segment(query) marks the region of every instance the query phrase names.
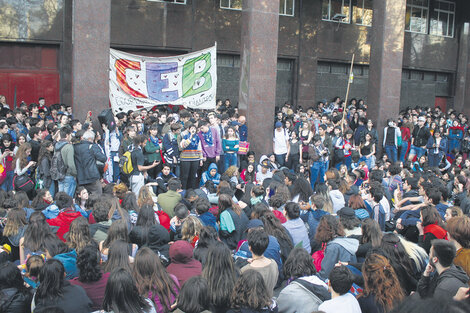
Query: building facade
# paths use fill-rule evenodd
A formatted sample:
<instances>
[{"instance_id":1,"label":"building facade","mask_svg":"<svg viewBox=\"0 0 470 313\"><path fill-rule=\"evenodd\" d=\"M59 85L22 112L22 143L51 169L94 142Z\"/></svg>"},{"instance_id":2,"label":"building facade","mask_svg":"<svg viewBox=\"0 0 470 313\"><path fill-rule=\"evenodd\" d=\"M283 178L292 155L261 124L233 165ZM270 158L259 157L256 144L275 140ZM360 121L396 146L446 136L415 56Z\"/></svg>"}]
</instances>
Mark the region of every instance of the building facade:
<instances>
[{"instance_id":1,"label":"building facade","mask_svg":"<svg viewBox=\"0 0 470 313\"><path fill-rule=\"evenodd\" d=\"M218 97L238 103L240 72L240 52L242 29L242 7L246 1L238 0L0 0L0 94L5 94L10 105L16 101L35 102L39 96L45 96L49 103L57 102L72 103L77 108L81 99L87 96L79 88L94 89L106 94L106 63L102 68L105 74L97 78L80 65L106 60L106 48L110 47L128 52L152 56L176 55L205 48L217 42L218 52ZM279 0L279 23L277 61L276 106L288 102L308 107L323 99L331 100L335 96L345 97L351 56L355 54L354 79L349 97L368 100L372 34L382 21L374 17L374 0ZM406 3L406 11L402 18L405 24L400 99L400 108L419 105L461 109L468 108L470 76L469 70L469 38L470 0L398 0ZM90 37L96 38L95 43L80 44ZM381 71L386 74L388 69L382 65ZM90 87L91 81L99 81Z\"/></svg>"}]
</instances>

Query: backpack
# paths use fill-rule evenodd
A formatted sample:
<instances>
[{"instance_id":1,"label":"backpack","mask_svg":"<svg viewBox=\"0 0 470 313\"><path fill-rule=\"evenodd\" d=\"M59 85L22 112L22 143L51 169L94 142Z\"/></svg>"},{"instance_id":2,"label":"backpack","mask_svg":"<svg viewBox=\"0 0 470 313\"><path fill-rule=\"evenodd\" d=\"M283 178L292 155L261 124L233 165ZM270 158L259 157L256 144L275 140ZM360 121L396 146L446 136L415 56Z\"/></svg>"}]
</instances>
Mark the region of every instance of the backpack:
<instances>
[{"instance_id":1,"label":"backpack","mask_svg":"<svg viewBox=\"0 0 470 313\"><path fill-rule=\"evenodd\" d=\"M317 272L321 271L321 265L323 258L324 260L324 255L326 248L326 244L324 243L322 243L322 249L314 252L312 255L313 261L313 263L317 271Z\"/></svg>"},{"instance_id":2,"label":"backpack","mask_svg":"<svg viewBox=\"0 0 470 313\"><path fill-rule=\"evenodd\" d=\"M64 179L66 175L67 166L66 166L62 156L61 151L62 149L65 145L59 149L54 151L53 158L52 156L50 169L51 179L54 180L59 181Z\"/></svg>"},{"instance_id":3,"label":"backpack","mask_svg":"<svg viewBox=\"0 0 470 313\"><path fill-rule=\"evenodd\" d=\"M126 151L120 159L119 166L124 174L129 175L133 172L134 168L133 167L132 160L131 151Z\"/></svg>"}]
</instances>

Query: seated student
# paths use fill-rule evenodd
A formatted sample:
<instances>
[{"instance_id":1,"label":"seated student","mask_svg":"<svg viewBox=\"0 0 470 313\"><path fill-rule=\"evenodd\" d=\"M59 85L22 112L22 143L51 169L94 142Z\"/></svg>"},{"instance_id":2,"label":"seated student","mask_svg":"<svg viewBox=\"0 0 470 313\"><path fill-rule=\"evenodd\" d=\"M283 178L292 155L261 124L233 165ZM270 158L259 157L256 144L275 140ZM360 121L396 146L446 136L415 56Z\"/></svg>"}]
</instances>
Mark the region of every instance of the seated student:
<instances>
[{"instance_id":1,"label":"seated student","mask_svg":"<svg viewBox=\"0 0 470 313\"><path fill-rule=\"evenodd\" d=\"M34 289L36 289L39 284L38 279L39 273L41 269L45 262L45 261L42 255L32 255L27 259L26 263L26 267L24 271L23 273L22 271L24 281L26 286L28 286Z\"/></svg>"},{"instance_id":2,"label":"seated student","mask_svg":"<svg viewBox=\"0 0 470 313\"><path fill-rule=\"evenodd\" d=\"M48 224L51 226L58 226L57 235L61 240L65 242L63 235L69 231L70 225L73 220L78 217L81 216L81 212L76 212L73 205L73 198L64 192L58 192L55 197L55 201L58 208L61 212L55 218L47 220Z\"/></svg>"},{"instance_id":3,"label":"seated student","mask_svg":"<svg viewBox=\"0 0 470 313\"><path fill-rule=\"evenodd\" d=\"M208 200L204 198L199 198L195 203L195 209L198 217L204 226L208 226L213 227L217 232L218 230L217 221L216 217L208 210L212 207L211 206Z\"/></svg>"},{"instance_id":4,"label":"seated student","mask_svg":"<svg viewBox=\"0 0 470 313\"><path fill-rule=\"evenodd\" d=\"M89 227L91 236L96 242L100 242L106 240L109 229L111 227L112 221L109 217L109 211L111 206L109 202L105 200L97 200L93 205L92 214L94 219L96 223L90 225Z\"/></svg>"},{"instance_id":5,"label":"seated student","mask_svg":"<svg viewBox=\"0 0 470 313\"><path fill-rule=\"evenodd\" d=\"M63 265L65 270L66 276L65 278L70 280L78 276L79 272L76 262L77 262L77 252L74 250L69 250L65 243L61 241L55 234L47 234L44 238L43 245L45 252L46 260L53 258L60 261Z\"/></svg>"},{"instance_id":6,"label":"seated student","mask_svg":"<svg viewBox=\"0 0 470 313\"><path fill-rule=\"evenodd\" d=\"M279 272L282 268L282 264L280 246L277 240L274 236L268 235L269 239L268 246L263 254L266 257L274 260L278 265ZM239 246L234 256L235 257L241 257L247 259L252 258L252 253L249 247L249 244L247 240L243 241L240 241ZM249 233L255 230L264 230L264 225L262 221L258 219L253 219L248 222L247 227L247 232Z\"/></svg>"},{"instance_id":7,"label":"seated student","mask_svg":"<svg viewBox=\"0 0 470 313\"><path fill-rule=\"evenodd\" d=\"M311 251L310 241L307 230L304 223L300 217L300 208L298 204L293 202L288 202L284 208L284 214L287 219L287 221L282 225L287 229L293 240L294 246L300 243L306 251L310 253Z\"/></svg>"},{"instance_id":8,"label":"seated student","mask_svg":"<svg viewBox=\"0 0 470 313\"><path fill-rule=\"evenodd\" d=\"M170 237L172 241L181 240L182 236L181 233L182 225L185 219L189 216L190 212L186 206L182 203L178 203L174 208L175 216L171 219L170 224Z\"/></svg>"},{"instance_id":9,"label":"seated student","mask_svg":"<svg viewBox=\"0 0 470 313\"><path fill-rule=\"evenodd\" d=\"M31 312L31 294L24 284L20 271L14 263L7 261L0 264L0 312L11 313L22 313Z\"/></svg>"},{"instance_id":10,"label":"seated student","mask_svg":"<svg viewBox=\"0 0 470 313\"><path fill-rule=\"evenodd\" d=\"M310 313L316 310L321 303L331 298L328 292L328 287L316 274L316 270L311 257L303 248L294 248L289 255L283 267L284 275L288 280L288 285L282 289L277 299L280 313Z\"/></svg>"},{"instance_id":11,"label":"seated student","mask_svg":"<svg viewBox=\"0 0 470 313\"><path fill-rule=\"evenodd\" d=\"M165 163L163 166L162 171L157 175L156 179L153 179L149 176L147 179L147 186L152 186L155 195L159 195L159 194L167 192L168 188L167 190L168 183L171 178L178 178L175 174L171 172L171 167L167 164L169 163Z\"/></svg>"},{"instance_id":12,"label":"seated student","mask_svg":"<svg viewBox=\"0 0 470 313\"><path fill-rule=\"evenodd\" d=\"M454 260L454 264L462 267L466 271L467 275L470 275L470 218L467 216L461 216L459 217L454 217L448 220L447 226L448 230L448 240L455 244L456 250L456 256Z\"/></svg>"},{"instance_id":13,"label":"seated student","mask_svg":"<svg viewBox=\"0 0 470 313\"><path fill-rule=\"evenodd\" d=\"M176 301L171 308L177 308L172 312L177 313L190 313L194 312L201 313L210 313L209 309L210 307L210 293L208 287L208 283L206 279L200 276L195 276L186 281L186 283L182 287Z\"/></svg>"},{"instance_id":14,"label":"seated student","mask_svg":"<svg viewBox=\"0 0 470 313\"><path fill-rule=\"evenodd\" d=\"M170 265L167 268L167 272L175 276L178 280L179 286L183 286L184 283L190 278L196 276L201 275L202 271L202 265L200 262L193 258L193 249L192 245L188 241L180 240L175 242L171 245L169 250L169 254L171 261Z\"/></svg>"},{"instance_id":15,"label":"seated student","mask_svg":"<svg viewBox=\"0 0 470 313\"><path fill-rule=\"evenodd\" d=\"M251 269L256 271L260 273L264 279L265 284L268 291L271 296L277 281L279 274L278 267L275 261L264 256L264 254L269 244L269 236L264 230L260 229L261 230L252 230L248 232L248 241L249 249L253 254L252 258L252 262L243 267L241 270L242 273Z\"/></svg>"},{"instance_id":16,"label":"seated student","mask_svg":"<svg viewBox=\"0 0 470 313\"><path fill-rule=\"evenodd\" d=\"M220 183L220 179L221 175L217 172L218 170L217 166L215 163L211 163L209 166L207 171L206 171L201 175L200 186L204 186L207 181L211 181L216 185L218 185Z\"/></svg>"},{"instance_id":17,"label":"seated student","mask_svg":"<svg viewBox=\"0 0 470 313\"><path fill-rule=\"evenodd\" d=\"M330 272L328 284L332 299L324 302L317 309L326 313L334 313L338 312L347 313L361 313L361 309L357 300L349 291L351 289L353 280L351 271L345 266L336 267Z\"/></svg>"},{"instance_id":18,"label":"seated student","mask_svg":"<svg viewBox=\"0 0 470 313\"><path fill-rule=\"evenodd\" d=\"M449 241L440 239L432 240L429 258L429 262L420 280L419 281L417 290L421 298L427 298L431 297L438 298L451 299L457 292L460 287L468 287L469 278L462 268L453 264L456 253L456 249L453 243ZM436 272L434 276L430 276L432 272Z\"/></svg>"},{"instance_id":19,"label":"seated student","mask_svg":"<svg viewBox=\"0 0 470 313\"><path fill-rule=\"evenodd\" d=\"M172 178L168 183L168 191L158 196L157 202L165 213L171 218L175 215L174 210L177 204L181 201L182 197L180 193L177 191L181 189L181 181L176 178Z\"/></svg>"}]
</instances>

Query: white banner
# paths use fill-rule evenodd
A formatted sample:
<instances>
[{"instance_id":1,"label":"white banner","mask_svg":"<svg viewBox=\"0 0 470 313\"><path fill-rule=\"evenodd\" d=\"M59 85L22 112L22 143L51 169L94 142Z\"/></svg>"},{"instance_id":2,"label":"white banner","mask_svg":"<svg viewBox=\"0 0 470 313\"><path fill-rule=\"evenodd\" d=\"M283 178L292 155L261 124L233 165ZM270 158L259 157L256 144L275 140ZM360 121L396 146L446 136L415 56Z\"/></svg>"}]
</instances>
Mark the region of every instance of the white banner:
<instances>
[{"instance_id":1,"label":"white banner","mask_svg":"<svg viewBox=\"0 0 470 313\"><path fill-rule=\"evenodd\" d=\"M214 109L216 105L217 70L216 61L216 46L195 52L173 57L148 57L135 55L119 51L114 49L110 49L109 93L110 104L114 114L145 108L149 109L157 105L169 104L174 105L182 105L188 108L201 109Z\"/></svg>"}]
</instances>

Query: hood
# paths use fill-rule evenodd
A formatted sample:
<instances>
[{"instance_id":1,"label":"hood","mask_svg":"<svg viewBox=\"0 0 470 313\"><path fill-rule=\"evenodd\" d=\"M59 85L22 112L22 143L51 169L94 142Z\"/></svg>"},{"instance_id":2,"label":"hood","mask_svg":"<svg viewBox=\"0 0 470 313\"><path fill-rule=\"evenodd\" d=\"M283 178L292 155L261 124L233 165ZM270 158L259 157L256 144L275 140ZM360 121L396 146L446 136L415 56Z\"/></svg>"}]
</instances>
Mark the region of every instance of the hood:
<instances>
[{"instance_id":1,"label":"hood","mask_svg":"<svg viewBox=\"0 0 470 313\"><path fill-rule=\"evenodd\" d=\"M449 279L454 278L459 280L466 285L469 280L469 278L465 271L459 266L456 266L452 264L450 268L449 269L445 271L439 276L438 281L441 281L445 279Z\"/></svg>"},{"instance_id":2,"label":"hood","mask_svg":"<svg viewBox=\"0 0 470 313\"><path fill-rule=\"evenodd\" d=\"M75 250L72 250L72 251L54 256L53 258L59 260L64 266L66 274L66 279L70 280L78 276L78 270L76 266L76 264L77 254Z\"/></svg>"},{"instance_id":3,"label":"hood","mask_svg":"<svg viewBox=\"0 0 470 313\"><path fill-rule=\"evenodd\" d=\"M60 149L68 143L67 141L58 141L55 146L55 149Z\"/></svg>"},{"instance_id":4,"label":"hood","mask_svg":"<svg viewBox=\"0 0 470 313\"><path fill-rule=\"evenodd\" d=\"M155 248L163 246L168 244L170 240L170 236L168 232L162 225L158 224L151 226L148 233L148 243L149 247L155 247Z\"/></svg>"},{"instance_id":5,"label":"hood","mask_svg":"<svg viewBox=\"0 0 470 313\"><path fill-rule=\"evenodd\" d=\"M359 245L359 241L356 239L352 238L348 238L340 237L341 238L336 238L330 243L335 243L340 245L350 253L350 254L355 255L355 254L358 249Z\"/></svg>"},{"instance_id":6,"label":"hood","mask_svg":"<svg viewBox=\"0 0 470 313\"><path fill-rule=\"evenodd\" d=\"M179 240L174 243L170 246L169 255L170 253L171 262L174 263L186 263L190 262L193 256L193 249L192 245L188 242L183 240Z\"/></svg>"},{"instance_id":7,"label":"hood","mask_svg":"<svg viewBox=\"0 0 470 313\"><path fill-rule=\"evenodd\" d=\"M330 197L332 200L333 201L337 200L340 201L344 201L344 197L342 193L338 190L331 190L329 193Z\"/></svg>"},{"instance_id":8,"label":"hood","mask_svg":"<svg viewBox=\"0 0 470 313\"><path fill-rule=\"evenodd\" d=\"M260 158L259 164L260 162L260 164L265 160L269 160L269 159L266 155L262 155Z\"/></svg>"},{"instance_id":9,"label":"hood","mask_svg":"<svg viewBox=\"0 0 470 313\"><path fill-rule=\"evenodd\" d=\"M214 169L217 170L218 170L218 168L216 164L215 163L211 163L208 168L208 173L210 173L210 171Z\"/></svg>"}]
</instances>

